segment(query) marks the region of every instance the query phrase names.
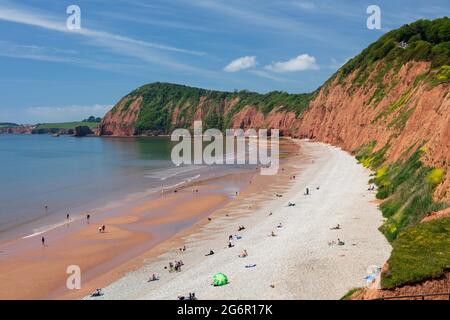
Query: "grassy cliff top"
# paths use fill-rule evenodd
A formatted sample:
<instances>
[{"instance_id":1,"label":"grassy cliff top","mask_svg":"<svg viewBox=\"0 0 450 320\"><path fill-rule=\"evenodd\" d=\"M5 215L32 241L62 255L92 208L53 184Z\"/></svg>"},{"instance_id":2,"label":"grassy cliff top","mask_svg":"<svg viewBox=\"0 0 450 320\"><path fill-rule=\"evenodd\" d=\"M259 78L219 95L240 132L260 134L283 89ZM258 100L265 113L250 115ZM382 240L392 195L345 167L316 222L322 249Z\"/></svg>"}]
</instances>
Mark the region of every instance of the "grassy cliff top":
<instances>
[{"instance_id":1,"label":"grassy cliff top","mask_svg":"<svg viewBox=\"0 0 450 320\"><path fill-rule=\"evenodd\" d=\"M274 91L263 94L244 90L231 92L205 89L170 83L156 82L155 83L147 84L140 87L128 94L127 97L135 97L142 96L146 100L157 100L162 104L170 102L177 106L182 105L187 103L194 104L198 103L202 97L218 103L227 100L239 99L238 105L242 107L246 105L252 105L261 107L263 112L269 112L275 107L281 106L294 112L301 111L302 107L306 107L313 93L292 94L282 91Z\"/></svg>"},{"instance_id":2,"label":"grassy cliff top","mask_svg":"<svg viewBox=\"0 0 450 320\"><path fill-rule=\"evenodd\" d=\"M15 123L4 122L0 122L0 128L5 128L18 127L19 125Z\"/></svg>"},{"instance_id":3,"label":"grassy cliff top","mask_svg":"<svg viewBox=\"0 0 450 320\"><path fill-rule=\"evenodd\" d=\"M420 60L431 61L432 68L450 64L450 18L444 17L433 20L419 20L413 23L404 25L398 29L388 32L382 36L375 42L370 45L358 55L347 62L339 71L341 76L345 76L357 69L363 69L377 61L384 59L388 63L403 64L412 60Z\"/></svg>"},{"instance_id":4,"label":"grassy cliff top","mask_svg":"<svg viewBox=\"0 0 450 320\"><path fill-rule=\"evenodd\" d=\"M186 119L186 123L190 123L198 107L202 104L207 106L208 112L205 116L205 124L219 129L227 125L227 121L230 121L233 115L241 110L246 106L254 106L266 115L274 109L293 112L298 116L307 108L315 93L295 94L279 91L275 91L264 94L243 90L230 92L202 89L178 84L156 82L142 86L126 95L111 111L113 114L118 111L126 112L133 102L138 98L142 98L139 111L139 115L135 125L137 132L144 132L150 130L155 130L168 133L171 129L171 115L176 109ZM232 101L233 108L224 115L224 105Z\"/></svg>"},{"instance_id":5,"label":"grassy cliff top","mask_svg":"<svg viewBox=\"0 0 450 320\"><path fill-rule=\"evenodd\" d=\"M35 129L73 129L78 126L87 126L91 128L94 128L99 126L99 122L64 122L60 123L48 123L38 124Z\"/></svg>"}]
</instances>

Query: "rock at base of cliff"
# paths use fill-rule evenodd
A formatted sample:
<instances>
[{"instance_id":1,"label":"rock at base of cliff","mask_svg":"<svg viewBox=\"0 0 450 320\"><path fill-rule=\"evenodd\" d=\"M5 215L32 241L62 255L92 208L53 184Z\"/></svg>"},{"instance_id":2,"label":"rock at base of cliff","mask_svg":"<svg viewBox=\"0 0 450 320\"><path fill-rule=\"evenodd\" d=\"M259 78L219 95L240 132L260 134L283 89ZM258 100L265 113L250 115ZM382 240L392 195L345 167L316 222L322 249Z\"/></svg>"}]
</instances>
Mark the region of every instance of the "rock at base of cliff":
<instances>
[{"instance_id":1,"label":"rock at base of cliff","mask_svg":"<svg viewBox=\"0 0 450 320\"><path fill-rule=\"evenodd\" d=\"M83 137L94 133L93 132L88 126L76 126L74 132L74 136L79 137Z\"/></svg>"}]
</instances>

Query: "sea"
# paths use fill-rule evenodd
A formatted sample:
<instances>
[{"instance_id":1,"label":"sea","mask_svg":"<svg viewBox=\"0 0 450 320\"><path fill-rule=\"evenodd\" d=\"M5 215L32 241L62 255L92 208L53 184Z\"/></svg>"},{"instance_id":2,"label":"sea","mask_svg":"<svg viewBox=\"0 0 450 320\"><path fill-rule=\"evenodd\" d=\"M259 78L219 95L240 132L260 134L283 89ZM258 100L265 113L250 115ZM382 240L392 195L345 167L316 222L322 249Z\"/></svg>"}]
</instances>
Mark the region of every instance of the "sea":
<instances>
[{"instance_id":1,"label":"sea","mask_svg":"<svg viewBox=\"0 0 450 320\"><path fill-rule=\"evenodd\" d=\"M176 166L171 160L171 152L175 142L170 141L170 137L76 137L63 135L56 137L44 134L28 135L0 134L0 175L1 179L0 196L0 241L20 237L28 237L43 233L64 224L68 213L71 219L82 219L88 214L112 209L125 201L158 195L161 191L182 186L190 182L196 182L237 172L254 170L255 166L237 165L187 165Z\"/></svg>"}]
</instances>

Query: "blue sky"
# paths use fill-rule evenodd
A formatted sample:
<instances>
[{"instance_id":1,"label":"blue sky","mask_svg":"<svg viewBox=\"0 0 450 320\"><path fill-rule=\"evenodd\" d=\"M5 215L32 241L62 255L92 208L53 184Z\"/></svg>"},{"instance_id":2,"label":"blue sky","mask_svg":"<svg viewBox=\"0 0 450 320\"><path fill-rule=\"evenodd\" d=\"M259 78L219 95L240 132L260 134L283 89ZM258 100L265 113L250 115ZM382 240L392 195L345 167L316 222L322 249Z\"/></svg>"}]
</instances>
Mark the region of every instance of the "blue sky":
<instances>
[{"instance_id":1,"label":"blue sky","mask_svg":"<svg viewBox=\"0 0 450 320\"><path fill-rule=\"evenodd\" d=\"M449 0L405 1L345 1L337 5L337 1L324 0L318 1L284 0L265 1L259 0L136 0L94 1L34 0L22 1L0 0L0 122L8 121L26 123L76 120L92 115L101 116L121 97L140 85L156 81L171 82L219 90L246 89L261 92L280 90L291 92L308 92L317 88L348 59L358 53L385 32L421 18L435 18L450 14ZM69 30L66 26L66 8L73 3L81 8L81 30ZM381 8L381 30L370 30L366 27L367 7L373 3Z\"/></svg>"}]
</instances>

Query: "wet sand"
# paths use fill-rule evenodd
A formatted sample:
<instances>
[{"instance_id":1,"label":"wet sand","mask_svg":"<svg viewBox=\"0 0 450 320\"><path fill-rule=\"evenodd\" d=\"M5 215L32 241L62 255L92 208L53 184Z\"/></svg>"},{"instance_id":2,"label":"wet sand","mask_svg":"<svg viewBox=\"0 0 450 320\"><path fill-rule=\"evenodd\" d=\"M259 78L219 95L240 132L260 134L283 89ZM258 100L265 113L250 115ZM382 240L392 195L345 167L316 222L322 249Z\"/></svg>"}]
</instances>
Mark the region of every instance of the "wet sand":
<instances>
[{"instance_id":1,"label":"wet sand","mask_svg":"<svg viewBox=\"0 0 450 320\"><path fill-rule=\"evenodd\" d=\"M70 221L63 226L33 237L0 243L0 299L74 299L82 297L99 287L103 287L120 278L129 271L138 269L146 258L158 256L169 244L177 243L177 237L185 233L189 233L208 221L205 217L221 210L231 203L239 203L239 199L257 191L265 184L253 183L254 177L259 177L259 170L252 173L234 174L197 183L178 189L176 193L168 190L159 198L125 205L112 215L105 214L92 216L89 224L84 220ZM69 265L76 265L81 268L82 284L81 290L68 290L65 285L69 275L65 272ZM275 185L287 179L287 171L284 175L269 177L267 181ZM291 143L283 147L287 153L297 152ZM106 225L106 233L100 233L97 229L102 225ZM46 239L46 246L42 247L40 241L42 234ZM163 242L175 235L179 235L168 242ZM198 189L198 193L191 190ZM235 191L240 192L237 197Z\"/></svg>"}]
</instances>

